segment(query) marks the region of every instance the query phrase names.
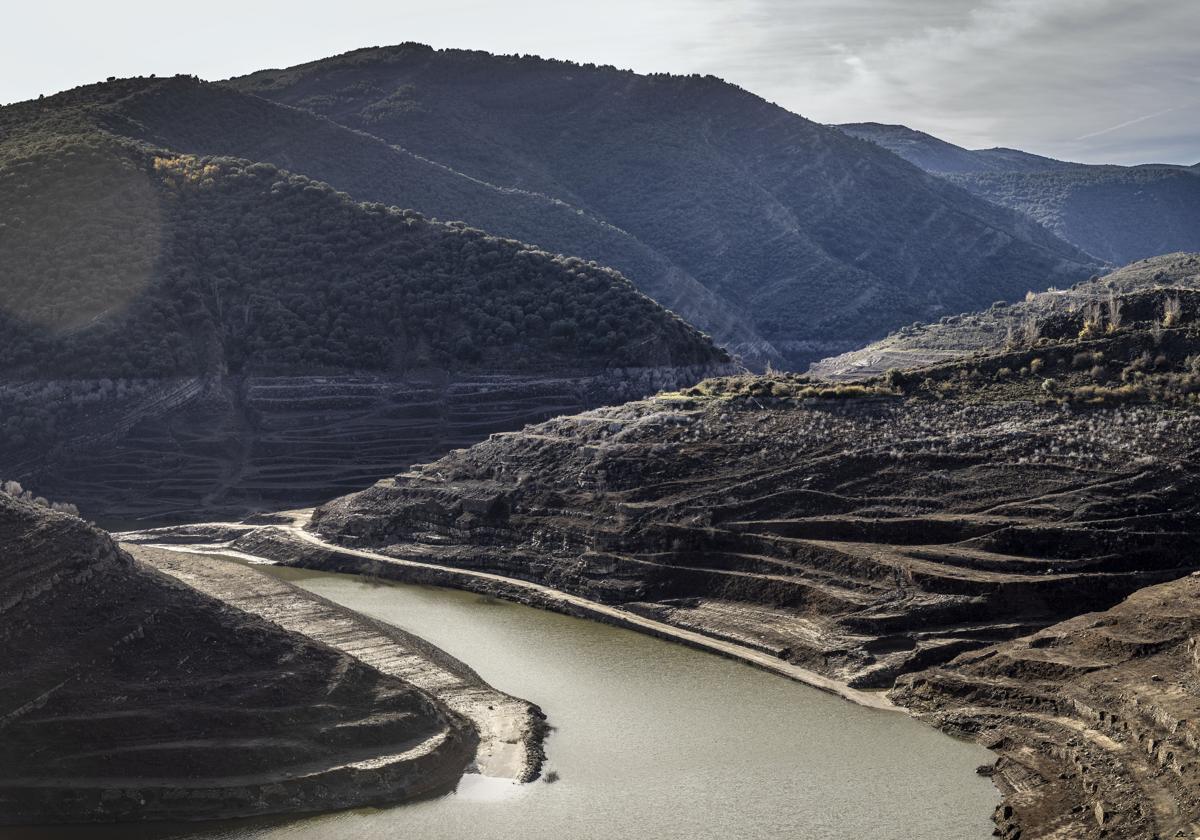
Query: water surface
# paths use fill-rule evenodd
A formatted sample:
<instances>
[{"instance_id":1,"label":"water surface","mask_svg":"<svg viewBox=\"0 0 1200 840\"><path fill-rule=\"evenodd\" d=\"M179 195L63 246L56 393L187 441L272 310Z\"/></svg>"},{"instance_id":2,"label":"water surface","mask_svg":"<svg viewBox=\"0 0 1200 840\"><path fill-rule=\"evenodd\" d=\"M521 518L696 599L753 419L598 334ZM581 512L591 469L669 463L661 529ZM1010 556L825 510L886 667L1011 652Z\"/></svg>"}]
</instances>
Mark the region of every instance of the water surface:
<instances>
[{"instance_id":1,"label":"water surface","mask_svg":"<svg viewBox=\"0 0 1200 840\"><path fill-rule=\"evenodd\" d=\"M273 567L271 572L345 606L413 632L469 664L494 687L540 704L555 729L547 742L547 769L560 779L520 786L468 778L455 794L382 810L366 809L292 820L259 820L183 826L141 826L49 832L0 833L3 838L211 838L215 840L376 840L621 840L628 838L707 840L790 838L797 840L983 840L991 835L990 815L999 798L992 784L973 771L992 757L983 748L947 737L898 713L871 710L743 664L622 629L442 588L365 582L361 578Z\"/></svg>"}]
</instances>

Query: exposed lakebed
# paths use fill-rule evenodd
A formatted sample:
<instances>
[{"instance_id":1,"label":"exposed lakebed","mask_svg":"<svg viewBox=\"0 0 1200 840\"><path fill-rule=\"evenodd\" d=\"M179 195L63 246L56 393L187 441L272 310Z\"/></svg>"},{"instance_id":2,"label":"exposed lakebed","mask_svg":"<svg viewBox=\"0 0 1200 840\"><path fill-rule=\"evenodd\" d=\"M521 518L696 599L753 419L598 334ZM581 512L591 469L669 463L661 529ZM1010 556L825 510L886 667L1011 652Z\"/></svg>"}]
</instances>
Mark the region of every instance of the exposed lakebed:
<instances>
[{"instance_id":1,"label":"exposed lakebed","mask_svg":"<svg viewBox=\"0 0 1200 840\"><path fill-rule=\"evenodd\" d=\"M992 756L978 746L952 739L900 714L867 709L743 664L614 627L441 588L367 582L356 577L274 567L271 572L335 602L417 634L472 666L492 686L540 704L555 730L548 739L545 771L558 778L522 786L468 776L453 795L388 809L351 811L293 820L262 820L179 826L152 825L0 832L0 837L179 838L438 838L777 838L912 838L958 840L991 835L990 815L999 797L990 782L972 772Z\"/></svg>"}]
</instances>

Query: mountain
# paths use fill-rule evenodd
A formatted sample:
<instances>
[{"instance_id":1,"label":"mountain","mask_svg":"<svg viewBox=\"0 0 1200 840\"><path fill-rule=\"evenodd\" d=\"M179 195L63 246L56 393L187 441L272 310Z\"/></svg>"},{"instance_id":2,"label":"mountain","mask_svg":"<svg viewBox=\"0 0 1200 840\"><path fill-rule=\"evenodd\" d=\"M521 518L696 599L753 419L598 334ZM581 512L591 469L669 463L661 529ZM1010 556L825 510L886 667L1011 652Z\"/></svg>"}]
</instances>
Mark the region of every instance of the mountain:
<instances>
[{"instance_id":1,"label":"mountain","mask_svg":"<svg viewBox=\"0 0 1200 840\"><path fill-rule=\"evenodd\" d=\"M314 114L186 76L163 79L127 79L73 91L56 98L52 107L65 105L86 111L94 122L115 134L199 156L230 156L266 162L331 184L360 200L413 209L443 220L463 220L494 235L517 239L554 252L597 260L637 279L640 288L689 322L701 324L720 342L749 349L767 347L748 322L734 314L701 284L666 258L627 233L564 202L531 192L494 186L359 131L352 130Z\"/></svg>"},{"instance_id":2,"label":"mountain","mask_svg":"<svg viewBox=\"0 0 1200 840\"><path fill-rule=\"evenodd\" d=\"M452 788L473 757L477 735L472 724L406 682L383 673L344 653L224 604L130 556L102 532L75 518L0 493L0 727L0 824L65 823L143 819L206 819L391 803ZM298 596L292 596L291 608L304 606Z\"/></svg>"},{"instance_id":3,"label":"mountain","mask_svg":"<svg viewBox=\"0 0 1200 840\"><path fill-rule=\"evenodd\" d=\"M114 134L102 124L116 119L94 101L125 90L109 85L0 109L0 407L0 467L37 491L75 502L90 516L192 511L197 516L227 503L233 511L317 501L393 471L401 465L567 407L575 410L698 378L728 357L683 320L661 308L612 269L377 203L363 204L321 182L260 161L186 154Z\"/></svg>"},{"instance_id":4,"label":"mountain","mask_svg":"<svg viewBox=\"0 0 1200 840\"><path fill-rule=\"evenodd\" d=\"M731 349L761 363L777 351L791 367L874 338L901 324L1021 295L1028 289L1072 282L1093 273L1092 259L1023 218L970 196L878 149L782 109L713 77L644 76L607 67L407 45L363 50L289 69L265 71L229 82L236 89L306 110L492 185L548 196L630 235L695 280L771 346L760 348L726 339ZM652 282L634 270L629 275L638 286L667 304ZM690 314L701 328L725 336L699 311Z\"/></svg>"},{"instance_id":5,"label":"mountain","mask_svg":"<svg viewBox=\"0 0 1200 840\"><path fill-rule=\"evenodd\" d=\"M1014 304L998 304L985 311L945 317L934 323L907 327L863 348L819 361L810 367L809 373L822 379L852 381L879 376L891 369L906 370L981 353L992 353L1041 340L1047 330L1060 329L1062 320L1090 308L1108 311L1115 296L1133 292L1176 289L1200 291L1200 253L1177 253L1139 261L1100 277L1077 284L1067 289L1028 294L1025 300Z\"/></svg>"},{"instance_id":6,"label":"mountain","mask_svg":"<svg viewBox=\"0 0 1200 840\"><path fill-rule=\"evenodd\" d=\"M1069 163L1010 149L967 150L905 126L861 123L838 126L848 134L874 142L924 169L1000 205L1025 213L1080 249L1108 263L1122 264L1164 253L1200 250L1200 180L1195 179L1196 167L1151 164L1131 167Z\"/></svg>"},{"instance_id":7,"label":"mountain","mask_svg":"<svg viewBox=\"0 0 1200 840\"><path fill-rule=\"evenodd\" d=\"M1184 660L1192 610L1171 604L1167 592L1188 596L1200 532L1200 411L1200 289L1114 284L1108 310L1085 307L1047 319L1037 339L859 383L825 383L787 373L717 379L651 399L562 418L491 439L317 508L307 525L317 548L267 527L240 532L234 547L310 568L368 571L409 580L411 561L544 586L604 605L609 617L650 618L861 689L896 687L893 698L999 751L995 774L1006 799L996 816L1007 835L1046 836L1055 826L1072 825L1062 836L1169 837L1192 817L1200 781L1192 769L1191 712L1198 700L1192 680L1179 670L1147 671ZM1104 692L1080 693L1071 683L1112 665ZM1140 592L1140 626L1106 612ZM1065 622L1090 611L1088 638L1062 638Z\"/></svg>"}]
</instances>

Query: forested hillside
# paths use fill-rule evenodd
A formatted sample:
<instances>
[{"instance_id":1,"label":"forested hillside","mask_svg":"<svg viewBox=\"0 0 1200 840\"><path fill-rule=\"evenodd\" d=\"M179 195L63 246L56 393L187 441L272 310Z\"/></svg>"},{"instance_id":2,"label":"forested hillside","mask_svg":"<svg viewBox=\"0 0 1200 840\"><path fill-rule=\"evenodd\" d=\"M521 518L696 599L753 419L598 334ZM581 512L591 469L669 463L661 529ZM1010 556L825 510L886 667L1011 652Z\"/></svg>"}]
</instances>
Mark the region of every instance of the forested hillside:
<instances>
[{"instance_id":1,"label":"forested hillside","mask_svg":"<svg viewBox=\"0 0 1200 840\"><path fill-rule=\"evenodd\" d=\"M716 359L720 353L686 323L664 311L612 270L550 254L464 226L433 223L414 212L358 203L331 187L262 163L153 151L97 133L73 136L47 133L40 143L27 138L0 151L0 197L3 324L0 369L14 376L170 376L233 371L405 370L418 367L519 369L554 365L694 364Z\"/></svg>"},{"instance_id":2,"label":"forested hillside","mask_svg":"<svg viewBox=\"0 0 1200 840\"><path fill-rule=\"evenodd\" d=\"M839 126L847 133L879 144L920 167L997 204L1025 213L1077 247L1107 262L1119 264L1176 251L1200 250L1200 181L1196 167L1149 165L1131 167L1070 163L1011 149L968 150L903 126L863 123Z\"/></svg>"},{"instance_id":3,"label":"forested hillside","mask_svg":"<svg viewBox=\"0 0 1200 840\"><path fill-rule=\"evenodd\" d=\"M1037 225L924 174L893 155L797 116L714 77L645 76L603 67L409 45L360 51L286 70L264 71L230 83L239 89L313 112L489 183L550 196L635 237L701 283L770 342L771 348L733 347L764 359L775 349L794 365L879 336L899 324L1023 295L1026 290L1079 279L1093 272L1092 260ZM632 279L653 295L654 289L634 272Z\"/></svg>"},{"instance_id":4,"label":"forested hillside","mask_svg":"<svg viewBox=\"0 0 1200 840\"><path fill-rule=\"evenodd\" d=\"M659 306L612 269L380 203L362 203L324 183L265 162L167 149L159 136L140 139L122 109L145 92L164 89L247 102L328 130L336 142L305 160L331 162L360 136L302 112L183 79L111 82L0 110L0 467L6 476L109 522L137 517L230 515L320 501L409 464L563 410L578 410L685 384L728 366L728 356L686 322ZM235 137L239 122L236 108L220 122ZM367 146L389 153L380 141L365 139ZM325 148L318 132L309 150Z\"/></svg>"},{"instance_id":5,"label":"forested hillside","mask_svg":"<svg viewBox=\"0 0 1200 840\"><path fill-rule=\"evenodd\" d=\"M114 133L195 155L225 155L270 163L328 183L362 201L373 201L415 210L442 221L461 220L495 235L514 238L546 250L594 260L621 271L646 293L693 324L699 324L719 342L772 359L770 349L745 318L739 316L677 264L628 233L565 202L533 192L499 187L314 114L191 77L136 79L115 81L54 98L87 111L91 120Z\"/></svg>"}]
</instances>

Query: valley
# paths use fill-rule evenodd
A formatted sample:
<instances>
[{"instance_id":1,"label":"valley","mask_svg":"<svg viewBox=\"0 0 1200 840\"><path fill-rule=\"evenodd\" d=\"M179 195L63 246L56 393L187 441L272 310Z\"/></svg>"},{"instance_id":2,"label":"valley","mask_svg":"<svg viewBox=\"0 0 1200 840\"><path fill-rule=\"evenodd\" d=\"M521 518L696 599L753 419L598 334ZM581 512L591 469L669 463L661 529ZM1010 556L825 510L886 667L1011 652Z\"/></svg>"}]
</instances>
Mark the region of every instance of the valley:
<instances>
[{"instance_id":1,"label":"valley","mask_svg":"<svg viewBox=\"0 0 1200 840\"><path fill-rule=\"evenodd\" d=\"M1153 164L1134 166L1090 165L1057 160L1014 149L1000 148L969 150L904 126L861 123L838 126L841 130L891 150L916 165L987 200L1027 215L1059 236L1103 262L1119 265L1171 252L1200 250L1200 216L1197 211L1200 183L1196 167Z\"/></svg>"},{"instance_id":2,"label":"valley","mask_svg":"<svg viewBox=\"0 0 1200 840\"><path fill-rule=\"evenodd\" d=\"M186 73L118 77L0 106L0 839L83 838L720 838L1126 840L1200 837L1200 263L1195 166L1088 166L1003 148L970 150L897 124L810 119L715 75L638 72L592 63L406 42L247 72L303 53L274 51L211 82ZM1075 144L1176 113L1182 105L1084 132ZM888 74L834 49L860 82Z\"/></svg>"},{"instance_id":3,"label":"valley","mask_svg":"<svg viewBox=\"0 0 1200 840\"><path fill-rule=\"evenodd\" d=\"M1127 269L1102 282L1109 307L1063 306L1046 315L1035 339L980 347L939 364L849 384L783 374L726 378L501 434L284 521L174 528L128 535L129 539L211 552L228 551L304 568L455 587L593 618L733 656L869 706L897 705L1000 754L991 775L1006 797L995 818L1008 836L1169 836L1189 826L1199 777L1181 754L1194 687L1186 665L1192 629L1186 586L1197 567L1195 412L1198 302L1189 288L1170 282L1165 266L1190 272L1195 257L1185 255ZM1076 685L1084 676L1105 690Z\"/></svg>"}]
</instances>

